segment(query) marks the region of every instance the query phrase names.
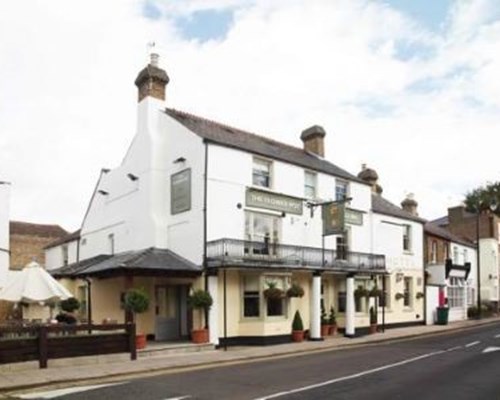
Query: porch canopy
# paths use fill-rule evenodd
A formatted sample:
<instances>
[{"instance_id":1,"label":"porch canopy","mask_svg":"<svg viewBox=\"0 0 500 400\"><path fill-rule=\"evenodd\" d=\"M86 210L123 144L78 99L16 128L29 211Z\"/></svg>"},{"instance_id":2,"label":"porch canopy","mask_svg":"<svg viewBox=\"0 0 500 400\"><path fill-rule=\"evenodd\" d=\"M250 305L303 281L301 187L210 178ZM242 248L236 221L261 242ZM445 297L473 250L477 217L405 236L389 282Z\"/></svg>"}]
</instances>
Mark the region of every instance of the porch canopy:
<instances>
[{"instance_id":1,"label":"porch canopy","mask_svg":"<svg viewBox=\"0 0 500 400\"><path fill-rule=\"evenodd\" d=\"M12 302L18 302L33 303L64 300L73 296L65 287L58 282L39 264L35 262L31 262L20 271L8 275L9 279L5 287L0 292L0 300Z\"/></svg>"},{"instance_id":2,"label":"porch canopy","mask_svg":"<svg viewBox=\"0 0 500 400\"><path fill-rule=\"evenodd\" d=\"M151 248L124 252L112 255L100 255L50 271L55 278L63 278L82 279L88 277L96 277L103 278L125 276L164 276L195 277L200 275L202 271L201 266L197 265L173 252L166 249Z\"/></svg>"}]
</instances>

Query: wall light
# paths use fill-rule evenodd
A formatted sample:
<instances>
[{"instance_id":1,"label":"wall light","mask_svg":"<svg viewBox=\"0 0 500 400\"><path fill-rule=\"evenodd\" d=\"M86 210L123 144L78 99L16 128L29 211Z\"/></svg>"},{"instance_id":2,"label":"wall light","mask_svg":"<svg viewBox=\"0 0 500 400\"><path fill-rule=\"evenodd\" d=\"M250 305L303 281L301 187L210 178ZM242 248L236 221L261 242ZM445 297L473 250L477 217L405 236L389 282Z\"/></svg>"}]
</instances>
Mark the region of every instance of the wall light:
<instances>
[{"instance_id":1,"label":"wall light","mask_svg":"<svg viewBox=\"0 0 500 400\"><path fill-rule=\"evenodd\" d=\"M98 193L102 195L109 195L109 192L102 190L98 190Z\"/></svg>"},{"instance_id":2,"label":"wall light","mask_svg":"<svg viewBox=\"0 0 500 400\"><path fill-rule=\"evenodd\" d=\"M173 163L182 163L186 161L186 158L185 158L181 156L182 157L180 157L173 161Z\"/></svg>"},{"instance_id":3,"label":"wall light","mask_svg":"<svg viewBox=\"0 0 500 400\"><path fill-rule=\"evenodd\" d=\"M128 173L127 176L131 181L136 181L140 178L139 177L131 173Z\"/></svg>"}]
</instances>

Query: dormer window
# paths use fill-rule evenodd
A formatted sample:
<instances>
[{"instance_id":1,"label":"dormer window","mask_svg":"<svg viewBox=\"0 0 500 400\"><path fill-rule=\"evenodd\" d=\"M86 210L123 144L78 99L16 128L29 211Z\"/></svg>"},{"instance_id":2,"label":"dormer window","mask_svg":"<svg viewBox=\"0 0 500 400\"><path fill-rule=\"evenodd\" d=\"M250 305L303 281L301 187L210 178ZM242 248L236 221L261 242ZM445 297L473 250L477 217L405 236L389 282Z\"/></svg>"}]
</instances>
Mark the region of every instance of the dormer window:
<instances>
[{"instance_id":1,"label":"dormer window","mask_svg":"<svg viewBox=\"0 0 500 400\"><path fill-rule=\"evenodd\" d=\"M267 188L271 188L271 162L269 161L257 158L254 158L253 163L252 182L254 186L258 186Z\"/></svg>"}]
</instances>

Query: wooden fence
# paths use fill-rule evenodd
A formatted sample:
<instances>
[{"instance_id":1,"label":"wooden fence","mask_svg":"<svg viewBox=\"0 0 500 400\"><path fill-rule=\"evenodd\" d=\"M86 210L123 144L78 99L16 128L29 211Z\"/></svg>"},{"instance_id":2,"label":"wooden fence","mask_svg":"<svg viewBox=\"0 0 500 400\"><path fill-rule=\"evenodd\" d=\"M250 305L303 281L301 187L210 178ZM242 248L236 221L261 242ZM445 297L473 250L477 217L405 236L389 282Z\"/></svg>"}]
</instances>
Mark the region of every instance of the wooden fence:
<instances>
[{"instance_id":1,"label":"wooden fence","mask_svg":"<svg viewBox=\"0 0 500 400\"><path fill-rule=\"evenodd\" d=\"M137 358L135 339L136 333L135 324L106 324L104 325L43 325L23 327L11 326L0 327L0 364L38 360L40 368L47 368L48 359L130 352L131 361Z\"/></svg>"}]
</instances>

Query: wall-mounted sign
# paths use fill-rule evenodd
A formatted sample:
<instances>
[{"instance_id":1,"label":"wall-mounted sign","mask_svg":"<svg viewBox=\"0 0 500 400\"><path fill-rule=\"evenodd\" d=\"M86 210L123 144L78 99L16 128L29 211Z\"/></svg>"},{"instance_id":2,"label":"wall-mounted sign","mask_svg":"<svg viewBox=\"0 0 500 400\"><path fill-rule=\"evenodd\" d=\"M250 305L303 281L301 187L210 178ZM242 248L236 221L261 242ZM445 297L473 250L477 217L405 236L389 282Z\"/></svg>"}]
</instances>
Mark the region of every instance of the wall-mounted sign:
<instances>
[{"instance_id":1,"label":"wall-mounted sign","mask_svg":"<svg viewBox=\"0 0 500 400\"><path fill-rule=\"evenodd\" d=\"M357 225L363 225L363 213L360 211L350 209L346 208L345 211L345 222L346 224Z\"/></svg>"},{"instance_id":2,"label":"wall-mounted sign","mask_svg":"<svg viewBox=\"0 0 500 400\"><path fill-rule=\"evenodd\" d=\"M174 215L183 212L191 210L191 169L187 169L171 175L171 214Z\"/></svg>"},{"instance_id":3,"label":"wall-mounted sign","mask_svg":"<svg viewBox=\"0 0 500 400\"><path fill-rule=\"evenodd\" d=\"M298 215L302 215L303 211L303 201L300 199L288 196L255 189L248 188L246 192L246 206L250 207L263 208L271 210L294 214Z\"/></svg>"}]
</instances>

